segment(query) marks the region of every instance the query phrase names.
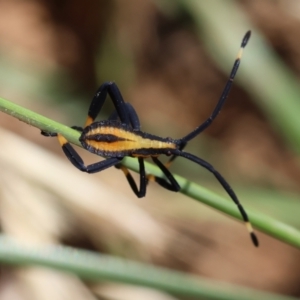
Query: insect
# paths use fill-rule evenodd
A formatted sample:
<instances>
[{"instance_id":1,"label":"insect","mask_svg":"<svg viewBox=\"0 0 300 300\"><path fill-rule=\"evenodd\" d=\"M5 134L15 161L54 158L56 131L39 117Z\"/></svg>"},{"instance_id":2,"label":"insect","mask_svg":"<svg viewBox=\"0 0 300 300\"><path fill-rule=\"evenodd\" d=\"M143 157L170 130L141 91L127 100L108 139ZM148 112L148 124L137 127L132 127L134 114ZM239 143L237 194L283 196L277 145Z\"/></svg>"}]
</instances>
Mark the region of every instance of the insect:
<instances>
[{"instance_id":1,"label":"insect","mask_svg":"<svg viewBox=\"0 0 300 300\"><path fill-rule=\"evenodd\" d=\"M88 111L88 116L84 127L73 126L72 128L81 132L80 140L82 147L90 152L106 158L105 160L86 166L80 156L67 140L60 133L41 131L44 136L57 136L63 151L72 164L81 171L89 173L96 173L108 168L114 166L122 170L126 177L130 186L137 197L145 197L147 184L149 180L155 181L160 185L168 190L176 192L180 190L180 186L169 170L169 167L176 157L181 156L205 168L213 174L237 206L249 232L254 245L258 247L258 240L249 221L247 214L231 187L219 172L210 164L204 160L190 153L183 151L186 144L210 126L221 110L230 91L235 76L239 67L243 51L249 40L252 31L248 31L243 38L240 49L234 63L228 80L215 108L210 116L199 126L181 139L164 138L140 131L140 122L137 113L131 104L124 101L122 96L117 86L114 82L106 82L101 85L93 98ZM122 159L126 156L138 158L140 179L138 187L128 169L122 163ZM116 109L114 113L110 116L108 120L99 121L95 121L106 99L108 93ZM150 174L146 174L144 163L144 158L151 158L164 174L166 178L154 176ZM165 164L160 161L158 157L163 154L171 157Z\"/></svg>"}]
</instances>

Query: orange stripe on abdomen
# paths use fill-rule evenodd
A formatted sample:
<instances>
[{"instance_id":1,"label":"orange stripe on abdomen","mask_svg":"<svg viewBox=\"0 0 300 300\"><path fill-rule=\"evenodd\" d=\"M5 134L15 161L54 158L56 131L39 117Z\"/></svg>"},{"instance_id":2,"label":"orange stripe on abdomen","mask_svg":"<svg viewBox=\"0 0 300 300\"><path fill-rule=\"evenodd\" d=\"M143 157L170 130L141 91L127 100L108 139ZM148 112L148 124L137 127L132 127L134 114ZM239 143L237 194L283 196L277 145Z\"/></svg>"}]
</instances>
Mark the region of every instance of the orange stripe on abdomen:
<instances>
[{"instance_id":1,"label":"orange stripe on abdomen","mask_svg":"<svg viewBox=\"0 0 300 300\"><path fill-rule=\"evenodd\" d=\"M175 149L176 145L172 142L153 139L145 137L137 133L125 130L121 128L117 128L108 126L102 126L100 127L94 128L85 134L84 142L91 147L97 150L108 152L114 152L133 151L139 149L146 149L150 148L159 149ZM90 138L96 135L111 135L115 136L117 140L112 142L108 142L98 141Z\"/></svg>"}]
</instances>

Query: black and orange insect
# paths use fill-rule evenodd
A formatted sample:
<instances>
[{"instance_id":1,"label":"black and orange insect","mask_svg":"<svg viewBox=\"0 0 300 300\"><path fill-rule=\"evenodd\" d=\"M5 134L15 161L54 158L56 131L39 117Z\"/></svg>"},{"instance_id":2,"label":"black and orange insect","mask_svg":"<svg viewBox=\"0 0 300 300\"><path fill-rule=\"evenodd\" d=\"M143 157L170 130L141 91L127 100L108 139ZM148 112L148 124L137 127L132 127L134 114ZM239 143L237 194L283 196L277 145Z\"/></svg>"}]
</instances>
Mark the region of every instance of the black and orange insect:
<instances>
[{"instance_id":1,"label":"black and orange insect","mask_svg":"<svg viewBox=\"0 0 300 300\"><path fill-rule=\"evenodd\" d=\"M253 241L254 245L258 247L258 239L254 233L246 212L231 187L223 177L211 164L200 158L183 150L187 143L198 135L208 127L214 120L221 110L229 93L235 76L239 67L243 51L250 37L251 33L249 30L245 35L242 41L241 46L227 82L219 100L211 115L199 126L181 139L164 138L140 131L140 122L135 110L130 104L125 102L117 86L114 82L106 82L101 85L93 98L88 111L88 116L84 127L73 126L72 128L81 132L80 140L82 147L90 152L106 158L105 160L86 166L79 155L67 140L59 133L53 133L42 131L42 134L46 136L57 136L60 144L66 156L75 167L84 172L91 173L99 172L112 166L114 166L123 171L133 191L137 197L144 197L146 193L146 187L149 180L155 181L163 187L171 191L179 191L180 187L176 180L169 170L169 167L176 157L181 156L203 167L212 173L223 187L237 206L240 212ZM139 163L140 182L138 187L129 171L122 163L122 159L127 156L136 157ZM115 111L108 120L100 121L95 121L106 99L108 93L115 107ZM165 178L155 176L150 174L146 174L144 163L144 158L151 158L164 174ZM158 157L163 154L171 157L167 163L163 164Z\"/></svg>"}]
</instances>

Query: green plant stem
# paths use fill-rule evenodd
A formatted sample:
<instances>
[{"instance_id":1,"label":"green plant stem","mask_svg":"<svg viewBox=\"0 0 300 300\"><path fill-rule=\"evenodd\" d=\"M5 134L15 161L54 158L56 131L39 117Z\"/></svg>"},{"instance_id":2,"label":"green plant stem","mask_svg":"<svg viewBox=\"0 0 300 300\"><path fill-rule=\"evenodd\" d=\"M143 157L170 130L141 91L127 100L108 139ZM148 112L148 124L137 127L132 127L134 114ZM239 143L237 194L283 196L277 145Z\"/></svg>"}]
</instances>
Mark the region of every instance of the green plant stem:
<instances>
[{"instance_id":1,"label":"green plant stem","mask_svg":"<svg viewBox=\"0 0 300 300\"><path fill-rule=\"evenodd\" d=\"M26 123L46 131L53 132L59 132L64 136L72 143L80 146L79 139L79 133L71 128L58 123L17 105L0 97L0 110ZM181 187L181 192L189 197L199 201L237 219L241 220L241 217L237 208L233 203L194 183L177 175L175 177ZM256 228L275 238L291 245L300 249L300 232L296 229L288 225L263 214L256 212L252 212L247 209L251 222ZM126 157L122 162L131 170L138 172L138 164L136 159ZM163 176L162 172L156 167L146 162L146 167L147 171L157 176Z\"/></svg>"},{"instance_id":2,"label":"green plant stem","mask_svg":"<svg viewBox=\"0 0 300 300\"><path fill-rule=\"evenodd\" d=\"M197 276L188 275L177 271L173 271L132 261L82 250L61 246L57 246L29 247L4 236L0 236L0 260L2 263L18 265L38 265L52 268L75 274L84 279L92 281L106 280L145 286L152 288L159 289L177 295L181 295L191 297L202 297L206 299L233 300L250 300L254 299L259 300L291 300L295 298L261 292L210 280Z\"/></svg>"},{"instance_id":3,"label":"green plant stem","mask_svg":"<svg viewBox=\"0 0 300 300\"><path fill-rule=\"evenodd\" d=\"M63 133L63 134L71 143L76 145L81 146L79 139L80 134L78 131L74 130L67 126L61 124L43 116L33 112L16 104L2 98L0 98L0 111L1 111L7 114L39 129L51 132Z\"/></svg>"}]
</instances>

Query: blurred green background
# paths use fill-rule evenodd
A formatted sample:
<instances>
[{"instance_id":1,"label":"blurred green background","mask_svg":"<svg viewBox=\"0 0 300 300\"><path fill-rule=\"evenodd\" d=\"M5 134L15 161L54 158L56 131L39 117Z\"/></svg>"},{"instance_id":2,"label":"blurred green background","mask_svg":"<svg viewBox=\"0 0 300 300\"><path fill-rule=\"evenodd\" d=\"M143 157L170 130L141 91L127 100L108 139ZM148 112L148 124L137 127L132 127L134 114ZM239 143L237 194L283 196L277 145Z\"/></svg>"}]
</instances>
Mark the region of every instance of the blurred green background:
<instances>
[{"instance_id":1,"label":"blurred green background","mask_svg":"<svg viewBox=\"0 0 300 300\"><path fill-rule=\"evenodd\" d=\"M105 81L115 81L126 100L136 108L142 124L142 130L158 135L179 138L185 135L207 118L217 102L227 79L244 34L250 28L252 36L245 50L233 88L223 110L211 127L189 144L187 150L212 163L231 184L246 208L265 213L300 229L299 203L300 101L299 77L300 73L300 4L296 0L279 1L163 0L65 1L11 0L0 2L0 96L67 125L83 125L89 104L98 86ZM1 141L4 148L0 151L1 177L1 206L0 215L3 232L28 242L64 244L135 259L240 285L299 297L300 257L298 251L258 232L261 248L255 249L248 240L248 236L241 224L182 195L169 192L152 183L148 185L147 197L136 200L122 173L113 168L93 176L82 174L72 167L64 156L56 140L43 138L36 129L1 113ZM72 299L92 298L109 299L133 299L129 290L120 297L114 294L116 287L110 287L111 296L106 294L103 285L87 286L74 278L44 270L27 269L4 272L0 297L5 300L9 291L24 299L69 299L68 291L72 290ZM173 171L222 195L227 194L209 173L198 166L179 158L172 167ZM114 109L108 100L99 118L104 120ZM96 157L80 150L86 162L97 161ZM139 299L148 299L140 289ZM149 298L167 297L164 293ZM63 291L52 288L57 283Z\"/></svg>"}]
</instances>

